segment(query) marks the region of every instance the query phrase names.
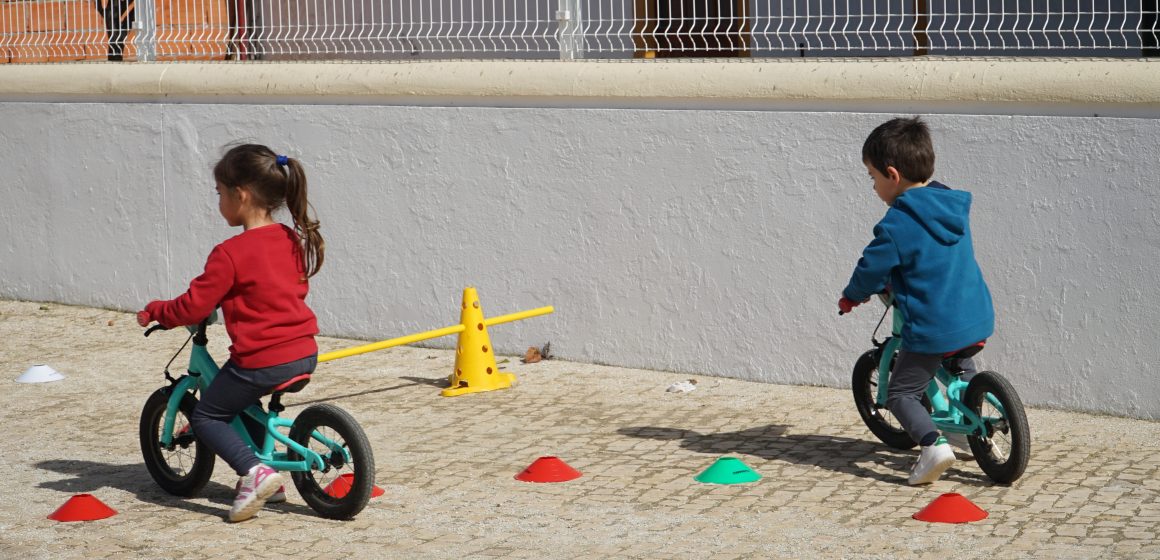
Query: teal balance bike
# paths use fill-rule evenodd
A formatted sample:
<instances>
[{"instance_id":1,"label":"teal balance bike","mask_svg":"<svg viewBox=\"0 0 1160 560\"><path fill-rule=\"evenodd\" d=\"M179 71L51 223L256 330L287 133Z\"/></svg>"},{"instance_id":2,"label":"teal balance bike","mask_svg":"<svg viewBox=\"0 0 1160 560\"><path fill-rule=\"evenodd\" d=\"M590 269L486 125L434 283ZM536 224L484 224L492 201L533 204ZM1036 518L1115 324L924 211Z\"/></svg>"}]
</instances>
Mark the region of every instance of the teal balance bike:
<instances>
[{"instance_id":1,"label":"teal balance bike","mask_svg":"<svg viewBox=\"0 0 1160 560\"><path fill-rule=\"evenodd\" d=\"M314 404L304 409L292 420L279 417L285 408L280 401L285 394L301 391L309 381L309 374L296 377L272 390L267 409L257 402L233 420L232 426L263 463L279 471L288 472L298 492L306 503L322 517L333 519L349 519L361 512L372 496L375 468L371 446L363 430L350 414L332 404ZM195 327L187 327L191 334L166 367L164 372L169 384L153 392L143 407L140 422L140 442L145 464L150 474L160 487L170 494L186 497L195 496L211 478L216 458L212 450L198 439L189 422L197 402L197 393L209 386L220 369L207 350L207 327L217 318L215 313ZM187 373L175 378L168 369L192 339L193 343ZM145 331L145 337L164 326L156 325Z\"/></svg>"},{"instance_id":2,"label":"teal balance bike","mask_svg":"<svg viewBox=\"0 0 1160 560\"><path fill-rule=\"evenodd\" d=\"M943 433L965 435L976 461L986 475L997 483L1011 484L1023 474L1030 456L1030 430L1023 404L1012 384L996 371L980 371L968 382L961 379L962 371L956 368L957 359L971 357L983 349L980 343L944 356L943 362L928 387L923 400L937 428ZM852 389L857 410L870 431L888 446L902 450L914 448L917 444L907 433L886 406L890 373L901 345L902 317L889 295L879 295L887 309L872 335L873 349L866 352L856 361L852 376ZM892 335L880 343L875 335L891 308L893 312Z\"/></svg>"}]
</instances>

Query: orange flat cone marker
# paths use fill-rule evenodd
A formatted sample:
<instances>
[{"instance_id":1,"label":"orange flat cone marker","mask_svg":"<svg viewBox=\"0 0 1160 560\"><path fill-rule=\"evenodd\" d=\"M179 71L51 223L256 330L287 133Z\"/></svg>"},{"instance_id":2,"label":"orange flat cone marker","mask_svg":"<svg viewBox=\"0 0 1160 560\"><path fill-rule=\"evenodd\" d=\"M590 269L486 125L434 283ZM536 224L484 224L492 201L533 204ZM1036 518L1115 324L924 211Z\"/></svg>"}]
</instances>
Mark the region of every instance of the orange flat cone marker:
<instances>
[{"instance_id":1,"label":"orange flat cone marker","mask_svg":"<svg viewBox=\"0 0 1160 560\"><path fill-rule=\"evenodd\" d=\"M341 475L323 490L328 495L335 498L342 498L348 494L352 486L354 475L349 473ZM385 491L376 485L372 485L372 498L385 494Z\"/></svg>"},{"instance_id":2,"label":"orange flat cone marker","mask_svg":"<svg viewBox=\"0 0 1160 560\"><path fill-rule=\"evenodd\" d=\"M570 466L562 460L553 456L544 456L536 460L523 471L515 476L517 480L540 483L551 482L562 482L571 480L581 477L582 473Z\"/></svg>"},{"instance_id":3,"label":"orange flat cone marker","mask_svg":"<svg viewBox=\"0 0 1160 560\"><path fill-rule=\"evenodd\" d=\"M947 493L938 497L925 508L916 513L912 517L917 520L928 522L949 523L963 523L982 520L988 517L988 513L975 505L970 500L958 493Z\"/></svg>"},{"instance_id":4,"label":"orange flat cone marker","mask_svg":"<svg viewBox=\"0 0 1160 560\"><path fill-rule=\"evenodd\" d=\"M118 513L90 494L77 494L72 497L64 504L47 518L63 522L90 521L102 519L110 517Z\"/></svg>"}]
</instances>

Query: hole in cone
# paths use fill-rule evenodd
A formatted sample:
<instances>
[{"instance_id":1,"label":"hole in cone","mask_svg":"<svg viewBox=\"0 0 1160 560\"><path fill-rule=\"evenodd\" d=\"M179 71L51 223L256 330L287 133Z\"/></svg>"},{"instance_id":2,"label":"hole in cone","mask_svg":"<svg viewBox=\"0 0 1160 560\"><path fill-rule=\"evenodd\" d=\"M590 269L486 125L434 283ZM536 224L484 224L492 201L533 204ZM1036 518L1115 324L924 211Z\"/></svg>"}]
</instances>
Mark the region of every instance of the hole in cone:
<instances>
[{"instance_id":1,"label":"hole in cone","mask_svg":"<svg viewBox=\"0 0 1160 560\"><path fill-rule=\"evenodd\" d=\"M62 522L70 522L98 520L114 516L117 512L90 494L79 494L72 497L47 518Z\"/></svg>"},{"instance_id":2,"label":"hole in cone","mask_svg":"<svg viewBox=\"0 0 1160 560\"><path fill-rule=\"evenodd\" d=\"M912 517L917 520L928 522L949 523L963 523L982 520L988 517L988 513L974 504L970 500L958 493L947 493L938 497L925 508L916 513Z\"/></svg>"},{"instance_id":3,"label":"hole in cone","mask_svg":"<svg viewBox=\"0 0 1160 560\"><path fill-rule=\"evenodd\" d=\"M540 483L553 482L562 482L579 478L583 474L570 466L565 462L554 456L544 456L536 460L523 471L515 476L517 480Z\"/></svg>"},{"instance_id":4,"label":"hole in cone","mask_svg":"<svg viewBox=\"0 0 1160 560\"><path fill-rule=\"evenodd\" d=\"M354 478L354 474L342 474L323 490L328 495L335 498L343 498L350 492ZM372 498L383 495L385 491L376 485L372 485Z\"/></svg>"}]
</instances>

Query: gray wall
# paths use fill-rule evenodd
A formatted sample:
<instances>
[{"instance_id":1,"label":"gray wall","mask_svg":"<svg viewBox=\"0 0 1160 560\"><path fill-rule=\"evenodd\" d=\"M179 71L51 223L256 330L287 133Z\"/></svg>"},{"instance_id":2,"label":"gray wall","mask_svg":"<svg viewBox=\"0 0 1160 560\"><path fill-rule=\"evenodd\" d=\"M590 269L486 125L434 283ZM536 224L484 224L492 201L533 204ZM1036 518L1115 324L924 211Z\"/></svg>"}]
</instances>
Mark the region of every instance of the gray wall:
<instances>
[{"instance_id":1,"label":"gray wall","mask_svg":"<svg viewBox=\"0 0 1160 560\"><path fill-rule=\"evenodd\" d=\"M871 304L839 319L834 303L883 208L858 158L863 136L889 114L766 111L286 105L120 104L1 102L0 107L0 235L0 297L45 300L136 310L149 299L179 295L215 243L235 233L218 216L210 169L226 142L249 138L304 160L328 245L326 264L310 297L325 334L380 339L455 323L462 288L476 285L488 316L551 304L556 314L492 328L493 344L504 354L549 342L561 358L785 383L846 386L853 361L866 347L879 310ZM1154 327L1160 320L1155 288L1160 268L1160 168L1155 151L1160 119L929 115L939 156L937 178L975 193L973 220L977 252L995 297L999 328L982 362L1009 375L1028 403L1160 419L1160 380L1150 371L1160 360Z\"/></svg>"}]
</instances>

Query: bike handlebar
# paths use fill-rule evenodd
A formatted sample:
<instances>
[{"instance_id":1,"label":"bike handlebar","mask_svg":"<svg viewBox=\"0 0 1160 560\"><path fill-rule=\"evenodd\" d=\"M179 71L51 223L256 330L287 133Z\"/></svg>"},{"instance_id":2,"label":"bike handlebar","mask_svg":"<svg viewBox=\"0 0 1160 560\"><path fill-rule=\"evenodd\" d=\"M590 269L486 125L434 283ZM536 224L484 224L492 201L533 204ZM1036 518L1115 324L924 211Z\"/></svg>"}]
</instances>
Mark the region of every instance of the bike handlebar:
<instances>
[{"instance_id":1,"label":"bike handlebar","mask_svg":"<svg viewBox=\"0 0 1160 560\"><path fill-rule=\"evenodd\" d=\"M144 333L144 336L147 337L152 333L157 330L168 330L168 328L160 324L157 324L147 329Z\"/></svg>"},{"instance_id":2,"label":"bike handlebar","mask_svg":"<svg viewBox=\"0 0 1160 560\"><path fill-rule=\"evenodd\" d=\"M218 310L215 308L213 312L195 326L192 325L188 327L193 334L199 332L203 337L206 329L209 325L216 323L218 320ZM144 336L147 337L155 331L158 330L170 330L170 328L162 325L159 323L145 330Z\"/></svg>"}]
</instances>

